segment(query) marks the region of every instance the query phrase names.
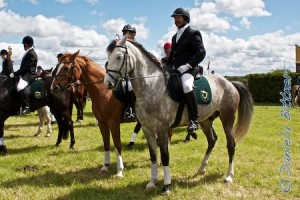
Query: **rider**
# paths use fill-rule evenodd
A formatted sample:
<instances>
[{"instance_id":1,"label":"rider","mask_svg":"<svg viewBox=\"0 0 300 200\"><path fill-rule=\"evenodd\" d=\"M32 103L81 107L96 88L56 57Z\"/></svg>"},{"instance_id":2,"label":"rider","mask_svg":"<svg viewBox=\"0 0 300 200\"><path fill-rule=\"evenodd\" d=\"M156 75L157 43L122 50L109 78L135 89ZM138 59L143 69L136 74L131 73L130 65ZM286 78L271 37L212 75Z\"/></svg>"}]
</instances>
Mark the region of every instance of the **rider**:
<instances>
[{"instance_id":1,"label":"rider","mask_svg":"<svg viewBox=\"0 0 300 200\"><path fill-rule=\"evenodd\" d=\"M57 64L55 68L52 72L52 76L55 76L57 72L59 65ZM57 55L57 60L59 64L61 58L63 55L64 54L60 53Z\"/></svg>"},{"instance_id":2,"label":"rider","mask_svg":"<svg viewBox=\"0 0 300 200\"><path fill-rule=\"evenodd\" d=\"M0 74L6 76L11 76L9 75L13 73L13 63L9 56L8 51L4 49L0 51L0 53L3 60L2 65L2 70Z\"/></svg>"},{"instance_id":3,"label":"rider","mask_svg":"<svg viewBox=\"0 0 300 200\"><path fill-rule=\"evenodd\" d=\"M20 76L20 78L17 85L17 91L19 92L22 102L22 107L21 114L26 114L30 113L29 102L30 91L29 90L29 89L25 87L30 83L34 81L36 77L36 70L37 66L38 58L33 46L34 42L33 38L30 36L25 36L22 41L22 42L25 52L23 56L19 70L10 75L12 77L16 76Z\"/></svg>"},{"instance_id":4,"label":"rider","mask_svg":"<svg viewBox=\"0 0 300 200\"><path fill-rule=\"evenodd\" d=\"M164 51L165 55L161 60L162 65L165 65L167 63L169 55L170 55L171 49L172 44L170 42L166 42L164 45Z\"/></svg>"},{"instance_id":5,"label":"rider","mask_svg":"<svg viewBox=\"0 0 300 200\"><path fill-rule=\"evenodd\" d=\"M197 30L193 30L189 25L190 19L190 15L188 11L182 8L177 8L171 16L174 18L174 22L178 29L176 34L172 38L172 46L169 58L167 62L168 67L174 68L180 72L181 76L181 80L183 88L185 102L187 106L189 113L189 119L190 121L187 128L188 132L196 130L200 128L198 117L198 112L196 99L195 95L193 91L193 86L194 78L192 74L194 69L204 58L206 54L202 39L201 33Z\"/></svg>"},{"instance_id":6,"label":"rider","mask_svg":"<svg viewBox=\"0 0 300 200\"><path fill-rule=\"evenodd\" d=\"M128 80L122 82L123 86L125 89L126 94L128 89L129 99L130 97L130 99L128 103L128 107L125 110L125 118L131 117L135 117L135 113L134 108L136 98L134 93L132 87L130 80ZM136 30L135 27L130 24L126 24L123 28L122 30L123 34L123 36L127 35L127 39L133 41L135 41ZM126 85L127 83L127 87Z\"/></svg>"}]
</instances>

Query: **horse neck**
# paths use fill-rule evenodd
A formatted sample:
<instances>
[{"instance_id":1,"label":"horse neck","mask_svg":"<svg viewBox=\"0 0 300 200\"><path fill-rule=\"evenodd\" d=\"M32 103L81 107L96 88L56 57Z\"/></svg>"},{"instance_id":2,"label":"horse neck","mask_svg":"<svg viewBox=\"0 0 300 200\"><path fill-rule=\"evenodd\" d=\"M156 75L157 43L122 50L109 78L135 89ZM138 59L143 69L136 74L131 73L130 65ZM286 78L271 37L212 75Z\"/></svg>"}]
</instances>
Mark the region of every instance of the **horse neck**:
<instances>
[{"instance_id":1,"label":"horse neck","mask_svg":"<svg viewBox=\"0 0 300 200\"><path fill-rule=\"evenodd\" d=\"M143 56L143 58L145 62L139 61L137 61L135 67L132 72L131 82L135 93L136 93L136 96L143 96L147 98L148 93L144 91L155 91L155 95L159 96L164 94L166 90L166 78L167 80L166 74L163 73L163 71L156 63L145 56Z\"/></svg>"},{"instance_id":2,"label":"horse neck","mask_svg":"<svg viewBox=\"0 0 300 200\"><path fill-rule=\"evenodd\" d=\"M81 68L82 73L80 77L80 81L84 84L84 86L88 93L90 93L92 96L93 91L96 91L99 86L103 87L102 85L104 84L98 82L100 81L104 82L103 81L105 73L105 70L100 67L96 65L92 65L86 66L88 65L82 65Z\"/></svg>"}]
</instances>

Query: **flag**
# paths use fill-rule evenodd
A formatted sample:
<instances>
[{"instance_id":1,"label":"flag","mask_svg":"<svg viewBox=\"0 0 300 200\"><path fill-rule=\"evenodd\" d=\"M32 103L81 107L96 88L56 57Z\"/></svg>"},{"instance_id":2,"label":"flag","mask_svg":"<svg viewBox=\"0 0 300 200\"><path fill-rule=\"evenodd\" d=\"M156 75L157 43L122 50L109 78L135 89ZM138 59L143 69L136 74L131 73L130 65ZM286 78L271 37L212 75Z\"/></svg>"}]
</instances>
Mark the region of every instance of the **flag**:
<instances>
[{"instance_id":1,"label":"flag","mask_svg":"<svg viewBox=\"0 0 300 200\"><path fill-rule=\"evenodd\" d=\"M210 60L208 61L207 70L209 70L210 64Z\"/></svg>"}]
</instances>

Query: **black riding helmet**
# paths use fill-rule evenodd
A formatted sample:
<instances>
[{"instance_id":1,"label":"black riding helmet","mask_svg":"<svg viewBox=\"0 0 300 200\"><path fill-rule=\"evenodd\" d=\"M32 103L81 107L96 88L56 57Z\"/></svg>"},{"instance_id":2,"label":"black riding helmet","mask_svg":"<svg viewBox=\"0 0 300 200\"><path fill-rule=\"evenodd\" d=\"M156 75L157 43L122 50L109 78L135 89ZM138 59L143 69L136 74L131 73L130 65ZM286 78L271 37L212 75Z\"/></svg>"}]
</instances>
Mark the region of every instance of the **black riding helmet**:
<instances>
[{"instance_id":1,"label":"black riding helmet","mask_svg":"<svg viewBox=\"0 0 300 200\"><path fill-rule=\"evenodd\" d=\"M189 23L190 21L190 15L188 11L182 8L177 8L173 13L171 16L171 17L178 16L183 16L186 22Z\"/></svg>"},{"instance_id":2,"label":"black riding helmet","mask_svg":"<svg viewBox=\"0 0 300 200\"><path fill-rule=\"evenodd\" d=\"M130 24L128 24L124 26L122 30L122 32L126 31L130 31L134 33L136 33L136 31L135 27Z\"/></svg>"},{"instance_id":3,"label":"black riding helmet","mask_svg":"<svg viewBox=\"0 0 300 200\"><path fill-rule=\"evenodd\" d=\"M32 37L30 36L25 36L22 41L22 44L26 44L30 46L33 46L34 42Z\"/></svg>"},{"instance_id":4,"label":"black riding helmet","mask_svg":"<svg viewBox=\"0 0 300 200\"><path fill-rule=\"evenodd\" d=\"M4 49L2 49L0 53L0 55L8 55L8 51Z\"/></svg>"}]
</instances>

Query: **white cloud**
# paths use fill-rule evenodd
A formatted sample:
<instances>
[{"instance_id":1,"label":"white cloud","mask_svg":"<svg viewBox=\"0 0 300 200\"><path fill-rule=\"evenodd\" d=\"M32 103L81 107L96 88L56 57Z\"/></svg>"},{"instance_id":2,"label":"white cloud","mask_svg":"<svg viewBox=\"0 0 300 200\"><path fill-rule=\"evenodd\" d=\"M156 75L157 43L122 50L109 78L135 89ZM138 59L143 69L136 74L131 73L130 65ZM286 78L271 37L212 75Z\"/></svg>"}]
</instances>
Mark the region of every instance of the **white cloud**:
<instances>
[{"instance_id":1,"label":"white cloud","mask_svg":"<svg viewBox=\"0 0 300 200\"><path fill-rule=\"evenodd\" d=\"M240 22L241 26L246 28L249 29L250 29L251 23L248 19L247 17L243 17L241 21Z\"/></svg>"},{"instance_id":2,"label":"white cloud","mask_svg":"<svg viewBox=\"0 0 300 200\"><path fill-rule=\"evenodd\" d=\"M124 26L125 25L130 23L126 22L123 18L119 18L117 19L112 19L107 21L103 23L103 27L107 32L109 34L114 36L116 34L120 34L118 35L122 36L122 29ZM130 24L136 28L136 38L139 42L139 40L143 40L148 38L149 30L150 29L146 27L144 23L147 19L143 17L139 18L135 18L136 21L138 21L138 23L132 23Z\"/></svg>"},{"instance_id":3,"label":"white cloud","mask_svg":"<svg viewBox=\"0 0 300 200\"><path fill-rule=\"evenodd\" d=\"M266 10L265 9L265 5L263 1L264 0L215 0L216 8L221 12L226 12L231 14L236 17L241 17L246 16L244 17L263 16L269 16L272 14Z\"/></svg>"},{"instance_id":4,"label":"white cloud","mask_svg":"<svg viewBox=\"0 0 300 200\"><path fill-rule=\"evenodd\" d=\"M99 0L87 0L85 1L92 5L98 4L99 2Z\"/></svg>"},{"instance_id":5,"label":"white cloud","mask_svg":"<svg viewBox=\"0 0 300 200\"><path fill-rule=\"evenodd\" d=\"M56 2L63 4L67 4L73 1L74 0L56 0Z\"/></svg>"},{"instance_id":6,"label":"white cloud","mask_svg":"<svg viewBox=\"0 0 300 200\"><path fill-rule=\"evenodd\" d=\"M27 1L34 5L37 5L38 3L38 1L36 0L29 0Z\"/></svg>"},{"instance_id":7,"label":"white cloud","mask_svg":"<svg viewBox=\"0 0 300 200\"><path fill-rule=\"evenodd\" d=\"M4 8L5 6L6 8L7 3L6 5L6 0L0 0L0 9Z\"/></svg>"}]
</instances>

